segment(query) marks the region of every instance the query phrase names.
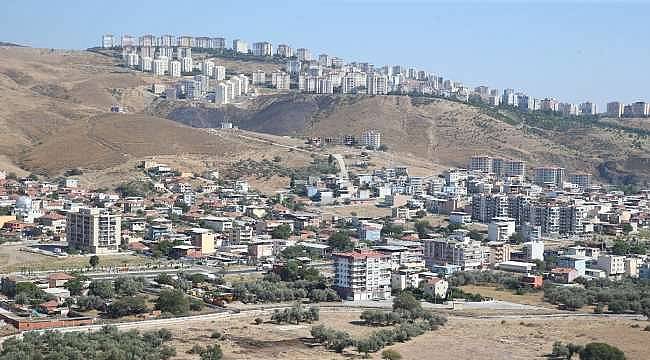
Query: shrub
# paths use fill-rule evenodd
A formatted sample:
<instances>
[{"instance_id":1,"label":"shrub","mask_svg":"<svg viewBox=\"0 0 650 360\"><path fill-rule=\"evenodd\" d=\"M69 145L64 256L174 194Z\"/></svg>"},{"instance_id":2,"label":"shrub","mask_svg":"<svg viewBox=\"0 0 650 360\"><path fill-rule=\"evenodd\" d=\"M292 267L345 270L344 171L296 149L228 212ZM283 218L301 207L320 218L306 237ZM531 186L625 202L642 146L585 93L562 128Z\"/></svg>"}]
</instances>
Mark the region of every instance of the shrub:
<instances>
[{"instance_id":1,"label":"shrub","mask_svg":"<svg viewBox=\"0 0 650 360\"><path fill-rule=\"evenodd\" d=\"M385 360L400 360L402 359L402 355L398 352L395 350L391 349L387 349L383 351L382 350L381 358Z\"/></svg>"},{"instance_id":2,"label":"shrub","mask_svg":"<svg viewBox=\"0 0 650 360\"><path fill-rule=\"evenodd\" d=\"M211 337L211 338L216 339L217 339L217 340L222 338L222 333L220 331L216 330L212 332Z\"/></svg>"}]
</instances>

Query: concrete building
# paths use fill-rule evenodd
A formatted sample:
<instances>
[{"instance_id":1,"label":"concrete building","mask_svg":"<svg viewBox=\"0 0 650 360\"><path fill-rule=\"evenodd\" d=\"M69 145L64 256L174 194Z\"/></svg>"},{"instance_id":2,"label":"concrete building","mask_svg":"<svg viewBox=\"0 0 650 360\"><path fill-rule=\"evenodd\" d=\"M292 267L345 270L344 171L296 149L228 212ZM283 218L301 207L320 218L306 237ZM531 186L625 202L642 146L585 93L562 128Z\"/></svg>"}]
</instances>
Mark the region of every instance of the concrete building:
<instances>
[{"instance_id":1,"label":"concrete building","mask_svg":"<svg viewBox=\"0 0 650 360\"><path fill-rule=\"evenodd\" d=\"M510 261L512 248L509 243L505 241L489 241L487 245L489 253L487 259L489 264L496 264L504 262Z\"/></svg>"},{"instance_id":2,"label":"concrete building","mask_svg":"<svg viewBox=\"0 0 650 360\"><path fill-rule=\"evenodd\" d=\"M252 53L256 56L272 56L273 54L272 48L272 44L268 42L255 42L257 43L253 43Z\"/></svg>"},{"instance_id":3,"label":"concrete building","mask_svg":"<svg viewBox=\"0 0 650 360\"><path fill-rule=\"evenodd\" d=\"M213 70L213 78L218 81L221 81L225 79L226 74L226 70L225 66L219 65L215 65L214 69Z\"/></svg>"},{"instance_id":4,"label":"concrete building","mask_svg":"<svg viewBox=\"0 0 650 360\"><path fill-rule=\"evenodd\" d=\"M500 242L504 241L508 241L511 235L515 234L515 220L511 218L503 217L494 217L488 226L488 241L496 241Z\"/></svg>"},{"instance_id":5,"label":"concrete building","mask_svg":"<svg viewBox=\"0 0 650 360\"><path fill-rule=\"evenodd\" d=\"M201 249L201 253L205 255L208 254L213 254L215 251L215 235L212 231L208 229L199 228L195 228L190 231L191 240L191 244L196 247Z\"/></svg>"},{"instance_id":6,"label":"concrete building","mask_svg":"<svg viewBox=\"0 0 650 360\"><path fill-rule=\"evenodd\" d=\"M230 97L228 91L229 93L229 87L224 83L218 83L215 89L215 103L221 105L228 104L229 102Z\"/></svg>"},{"instance_id":7,"label":"concrete building","mask_svg":"<svg viewBox=\"0 0 650 360\"><path fill-rule=\"evenodd\" d=\"M349 252L333 254L335 273L335 279L334 284L340 296L344 299L358 301L362 300L383 299L389 299L391 296L391 268L389 256L375 251L359 250Z\"/></svg>"},{"instance_id":8,"label":"concrete building","mask_svg":"<svg viewBox=\"0 0 650 360\"><path fill-rule=\"evenodd\" d=\"M569 176L569 182L570 182L577 185L581 190L585 191L591 188L592 175L588 173L577 173Z\"/></svg>"},{"instance_id":9,"label":"concrete building","mask_svg":"<svg viewBox=\"0 0 650 360\"><path fill-rule=\"evenodd\" d=\"M191 73L193 70L193 61L191 57L182 57L181 59L180 57L181 65L181 72L184 73Z\"/></svg>"},{"instance_id":10,"label":"concrete building","mask_svg":"<svg viewBox=\"0 0 650 360\"><path fill-rule=\"evenodd\" d=\"M153 63L153 59L149 57L144 57L140 59L140 67L141 71L146 72L150 72L152 71Z\"/></svg>"},{"instance_id":11,"label":"concrete building","mask_svg":"<svg viewBox=\"0 0 650 360\"><path fill-rule=\"evenodd\" d=\"M541 186L549 185L553 185L558 187L562 187L565 179L565 169L558 167L539 167L534 169L534 183Z\"/></svg>"},{"instance_id":12,"label":"concrete building","mask_svg":"<svg viewBox=\"0 0 650 360\"><path fill-rule=\"evenodd\" d=\"M121 241L121 216L112 214L105 210L97 208L82 208L77 212L68 212L66 218L66 239L70 247L86 252L97 254L117 252Z\"/></svg>"},{"instance_id":13,"label":"concrete building","mask_svg":"<svg viewBox=\"0 0 650 360\"><path fill-rule=\"evenodd\" d=\"M625 111L624 109L624 115L628 117L648 117L650 114L650 103L639 101L640 102L635 102L631 104L629 108L630 109L626 114Z\"/></svg>"},{"instance_id":14,"label":"concrete building","mask_svg":"<svg viewBox=\"0 0 650 360\"><path fill-rule=\"evenodd\" d=\"M367 130L369 131L365 131L362 135L362 145L366 147L369 147L373 149L378 149L381 145L381 133L377 131L373 130Z\"/></svg>"},{"instance_id":15,"label":"concrete building","mask_svg":"<svg viewBox=\"0 0 650 360\"><path fill-rule=\"evenodd\" d=\"M168 61L164 59L154 59L152 63L152 73L157 76L162 76L166 74L168 65Z\"/></svg>"},{"instance_id":16,"label":"concrete building","mask_svg":"<svg viewBox=\"0 0 650 360\"><path fill-rule=\"evenodd\" d=\"M436 277L426 279L422 288L424 293L438 299L442 299L446 298L447 293L449 286L448 282L444 279Z\"/></svg>"},{"instance_id":17,"label":"concrete building","mask_svg":"<svg viewBox=\"0 0 650 360\"><path fill-rule=\"evenodd\" d=\"M558 266L562 268L566 268L575 269L577 272L577 277L584 277L586 274L587 261L589 258L583 256L577 255L564 255L558 258Z\"/></svg>"},{"instance_id":18,"label":"concrete building","mask_svg":"<svg viewBox=\"0 0 650 360\"><path fill-rule=\"evenodd\" d=\"M134 47L138 45L137 43L137 39L133 36L128 34L123 34L121 38L121 46L122 48L129 47Z\"/></svg>"},{"instance_id":19,"label":"concrete building","mask_svg":"<svg viewBox=\"0 0 650 360\"><path fill-rule=\"evenodd\" d=\"M249 50L248 48L248 44L244 41L239 39L235 39L232 43L232 51L238 54L247 54Z\"/></svg>"},{"instance_id":20,"label":"concrete building","mask_svg":"<svg viewBox=\"0 0 650 360\"><path fill-rule=\"evenodd\" d=\"M625 274L625 256L614 255L606 254L601 254L598 258L595 268L602 270L606 272L607 276L619 276Z\"/></svg>"},{"instance_id":21,"label":"concrete building","mask_svg":"<svg viewBox=\"0 0 650 360\"><path fill-rule=\"evenodd\" d=\"M101 41L101 45L103 49L111 49L115 46L115 42L114 35L112 34L104 34L102 37Z\"/></svg>"},{"instance_id":22,"label":"concrete building","mask_svg":"<svg viewBox=\"0 0 650 360\"><path fill-rule=\"evenodd\" d=\"M211 77L213 77L213 73L214 67L215 66L214 62L207 60L206 60L201 63L201 73L206 76Z\"/></svg>"},{"instance_id":23,"label":"concrete building","mask_svg":"<svg viewBox=\"0 0 650 360\"><path fill-rule=\"evenodd\" d=\"M372 95L383 95L388 94L388 77L385 75L376 73L372 73L367 76L366 85L367 90L367 94Z\"/></svg>"},{"instance_id":24,"label":"concrete building","mask_svg":"<svg viewBox=\"0 0 650 360\"><path fill-rule=\"evenodd\" d=\"M493 173L493 158L489 156L485 155L478 155L476 156L472 156L470 160L469 169L471 171L479 171L485 173Z\"/></svg>"},{"instance_id":25,"label":"concrete building","mask_svg":"<svg viewBox=\"0 0 650 360\"><path fill-rule=\"evenodd\" d=\"M293 52L292 48L288 45L284 44L279 44L277 47L276 51L276 55L287 58L293 57Z\"/></svg>"},{"instance_id":26,"label":"concrete building","mask_svg":"<svg viewBox=\"0 0 650 360\"><path fill-rule=\"evenodd\" d=\"M169 62L169 75L172 77L180 77L182 72L181 73L182 66L181 62L176 60L173 60Z\"/></svg>"},{"instance_id":27,"label":"concrete building","mask_svg":"<svg viewBox=\"0 0 650 360\"><path fill-rule=\"evenodd\" d=\"M596 115L597 112L595 104L587 101L588 102L584 102L579 105L579 114L582 115Z\"/></svg>"},{"instance_id":28,"label":"concrete building","mask_svg":"<svg viewBox=\"0 0 650 360\"><path fill-rule=\"evenodd\" d=\"M607 115L611 117L619 118L623 116L624 106L621 102L616 101L607 103Z\"/></svg>"},{"instance_id":29,"label":"concrete building","mask_svg":"<svg viewBox=\"0 0 650 360\"><path fill-rule=\"evenodd\" d=\"M298 48L296 51L296 56L299 61L311 61L312 59L310 50L305 48Z\"/></svg>"},{"instance_id":30,"label":"concrete building","mask_svg":"<svg viewBox=\"0 0 650 360\"><path fill-rule=\"evenodd\" d=\"M527 259L531 261L536 260L544 261L544 242L540 240L536 240L524 243L524 250Z\"/></svg>"},{"instance_id":31,"label":"concrete building","mask_svg":"<svg viewBox=\"0 0 650 360\"><path fill-rule=\"evenodd\" d=\"M280 71L276 71L271 74L271 84L274 88L284 90L289 90L290 88L290 84L291 82L289 74Z\"/></svg>"},{"instance_id":32,"label":"concrete building","mask_svg":"<svg viewBox=\"0 0 650 360\"><path fill-rule=\"evenodd\" d=\"M424 253L424 257L427 268L431 269L433 265L447 265L449 264L458 266L463 270L470 270L480 268L484 262L485 256L485 252L480 242L472 240L467 236L467 230L456 230L453 235L448 238L423 239Z\"/></svg>"},{"instance_id":33,"label":"concrete building","mask_svg":"<svg viewBox=\"0 0 650 360\"><path fill-rule=\"evenodd\" d=\"M265 72L261 70L258 70L252 73L252 84L255 85L264 85L266 82L266 76Z\"/></svg>"}]
</instances>

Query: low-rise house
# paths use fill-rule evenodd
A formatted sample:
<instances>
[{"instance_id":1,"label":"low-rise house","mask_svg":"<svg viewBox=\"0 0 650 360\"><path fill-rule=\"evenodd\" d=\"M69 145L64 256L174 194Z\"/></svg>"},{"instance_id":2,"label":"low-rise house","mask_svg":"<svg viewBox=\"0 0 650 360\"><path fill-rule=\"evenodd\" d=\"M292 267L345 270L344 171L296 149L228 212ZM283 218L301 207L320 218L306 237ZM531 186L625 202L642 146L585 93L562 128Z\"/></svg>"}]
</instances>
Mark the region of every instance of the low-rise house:
<instances>
[{"instance_id":1,"label":"low-rise house","mask_svg":"<svg viewBox=\"0 0 650 360\"><path fill-rule=\"evenodd\" d=\"M446 298L447 293L449 285L445 279L434 277L435 278L430 278L425 281L422 288L423 292L433 297L438 299L442 299Z\"/></svg>"},{"instance_id":2,"label":"low-rise house","mask_svg":"<svg viewBox=\"0 0 650 360\"><path fill-rule=\"evenodd\" d=\"M68 274L60 272L56 272L58 273L52 273L47 276L48 284L49 288L56 288L63 287L69 280L74 279L74 277Z\"/></svg>"},{"instance_id":3,"label":"low-rise house","mask_svg":"<svg viewBox=\"0 0 650 360\"><path fill-rule=\"evenodd\" d=\"M578 276L578 271L574 268L559 267L551 269L550 275L552 281L557 283L568 284L572 283Z\"/></svg>"}]
</instances>

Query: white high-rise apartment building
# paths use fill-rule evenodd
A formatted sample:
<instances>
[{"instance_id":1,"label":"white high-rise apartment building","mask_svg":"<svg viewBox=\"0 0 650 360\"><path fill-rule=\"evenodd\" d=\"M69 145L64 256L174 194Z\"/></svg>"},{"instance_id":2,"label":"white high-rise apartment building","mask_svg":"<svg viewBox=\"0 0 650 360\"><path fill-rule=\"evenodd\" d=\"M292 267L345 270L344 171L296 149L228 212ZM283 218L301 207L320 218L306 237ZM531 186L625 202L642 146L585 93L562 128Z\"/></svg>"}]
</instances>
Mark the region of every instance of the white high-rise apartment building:
<instances>
[{"instance_id":1,"label":"white high-rise apartment building","mask_svg":"<svg viewBox=\"0 0 650 360\"><path fill-rule=\"evenodd\" d=\"M272 44L268 42L255 42L257 43L253 43L253 50L252 48L253 55L258 56L272 56L273 54L272 48Z\"/></svg>"},{"instance_id":2,"label":"white high-rise apartment building","mask_svg":"<svg viewBox=\"0 0 650 360\"><path fill-rule=\"evenodd\" d=\"M113 34L104 34L102 37L102 43L101 41L102 47L102 48L106 49L110 49L114 47L115 46Z\"/></svg>"},{"instance_id":3,"label":"white high-rise apartment building","mask_svg":"<svg viewBox=\"0 0 650 360\"><path fill-rule=\"evenodd\" d=\"M140 65L141 71L146 72L151 72L152 70L152 65L153 61L152 58L148 57L144 57L140 59L142 60L141 61Z\"/></svg>"},{"instance_id":4,"label":"white high-rise apartment building","mask_svg":"<svg viewBox=\"0 0 650 360\"><path fill-rule=\"evenodd\" d=\"M276 71L271 74L271 85L277 89L288 90L290 89L290 78L289 74L280 71Z\"/></svg>"},{"instance_id":5,"label":"white high-rise apartment building","mask_svg":"<svg viewBox=\"0 0 650 360\"><path fill-rule=\"evenodd\" d=\"M301 69L301 62L298 60L288 60L286 64L286 71L290 74L295 75L299 73Z\"/></svg>"},{"instance_id":6,"label":"white high-rise apartment building","mask_svg":"<svg viewBox=\"0 0 650 360\"><path fill-rule=\"evenodd\" d=\"M329 55L325 54L320 54L318 58L318 61L320 65L326 67L330 67L332 64L332 59Z\"/></svg>"},{"instance_id":7,"label":"white high-rise apartment building","mask_svg":"<svg viewBox=\"0 0 650 360\"><path fill-rule=\"evenodd\" d=\"M181 69L182 73L191 73L193 70L193 61L191 57L182 57L180 61L181 61Z\"/></svg>"},{"instance_id":8,"label":"white high-rise apartment building","mask_svg":"<svg viewBox=\"0 0 650 360\"><path fill-rule=\"evenodd\" d=\"M389 299L391 296L391 267L390 256L376 251L359 250L350 252L333 254L335 271L335 278L334 285L340 296L345 299L356 301L379 299Z\"/></svg>"},{"instance_id":9,"label":"white high-rise apartment building","mask_svg":"<svg viewBox=\"0 0 650 360\"><path fill-rule=\"evenodd\" d=\"M365 132L362 134L362 142L363 146L368 147L370 147L374 149L378 149L381 145L381 133L377 131L374 130L370 130Z\"/></svg>"},{"instance_id":10,"label":"white high-rise apartment building","mask_svg":"<svg viewBox=\"0 0 650 360\"><path fill-rule=\"evenodd\" d=\"M166 74L168 61L164 59L154 59L152 63L152 73L157 76L162 76Z\"/></svg>"},{"instance_id":11,"label":"white high-rise apartment building","mask_svg":"<svg viewBox=\"0 0 650 360\"><path fill-rule=\"evenodd\" d=\"M366 86L366 77L364 73L358 72L352 72L345 75L341 80L341 92L345 94L351 93L355 93L358 87Z\"/></svg>"},{"instance_id":12,"label":"white high-rise apartment building","mask_svg":"<svg viewBox=\"0 0 650 360\"><path fill-rule=\"evenodd\" d=\"M384 95L388 93L388 78L386 75L374 73L367 75L367 93L370 95Z\"/></svg>"},{"instance_id":13,"label":"white high-rise apartment building","mask_svg":"<svg viewBox=\"0 0 650 360\"><path fill-rule=\"evenodd\" d=\"M296 50L296 56L299 61L311 61L311 53L309 49L304 48L300 48Z\"/></svg>"},{"instance_id":14,"label":"white high-rise apartment building","mask_svg":"<svg viewBox=\"0 0 650 360\"><path fill-rule=\"evenodd\" d=\"M136 53L130 53L126 54L126 63L128 67L137 67L139 63L139 55Z\"/></svg>"},{"instance_id":15,"label":"white high-rise apartment building","mask_svg":"<svg viewBox=\"0 0 650 360\"><path fill-rule=\"evenodd\" d=\"M208 76L208 77L212 77L213 75L214 64L212 61L206 60L201 63L201 68L202 74Z\"/></svg>"},{"instance_id":16,"label":"white high-rise apartment building","mask_svg":"<svg viewBox=\"0 0 650 360\"><path fill-rule=\"evenodd\" d=\"M182 66L181 62L176 60L173 60L169 62L169 75L173 77L180 77L181 75L181 70Z\"/></svg>"},{"instance_id":17,"label":"white high-rise apartment building","mask_svg":"<svg viewBox=\"0 0 650 360\"><path fill-rule=\"evenodd\" d=\"M112 214L105 210L96 208L82 208L77 212L69 212L66 217L66 239L70 247L83 251L96 254L109 253L118 251L121 240L121 216Z\"/></svg>"},{"instance_id":18,"label":"white high-rise apartment building","mask_svg":"<svg viewBox=\"0 0 650 360\"><path fill-rule=\"evenodd\" d=\"M283 57L287 57L288 58L293 56L293 51L291 47L285 44L280 44L279 46L278 44L276 51L276 55Z\"/></svg>"},{"instance_id":19,"label":"white high-rise apartment building","mask_svg":"<svg viewBox=\"0 0 650 360\"><path fill-rule=\"evenodd\" d=\"M228 100L229 102L233 100L236 96L235 91L235 82L232 78L224 82L228 88L227 92L228 96Z\"/></svg>"},{"instance_id":20,"label":"white high-rise apartment building","mask_svg":"<svg viewBox=\"0 0 650 360\"><path fill-rule=\"evenodd\" d=\"M216 65L213 70L213 76L217 81L221 81L225 79L226 72L226 68L224 66L220 65Z\"/></svg>"},{"instance_id":21,"label":"white high-rise apartment building","mask_svg":"<svg viewBox=\"0 0 650 360\"><path fill-rule=\"evenodd\" d=\"M233 40L232 49L235 53L242 54L247 54L248 52L248 44L242 40L238 39L234 39L236 40Z\"/></svg>"},{"instance_id":22,"label":"white high-rise apartment building","mask_svg":"<svg viewBox=\"0 0 650 360\"><path fill-rule=\"evenodd\" d=\"M172 47L176 46L176 38L172 35L165 34L167 35L162 35L159 39L159 46L164 47L172 48Z\"/></svg>"},{"instance_id":23,"label":"white high-rise apartment building","mask_svg":"<svg viewBox=\"0 0 650 360\"><path fill-rule=\"evenodd\" d=\"M252 84L255 85L264 85L266 82L266 77L265 72L261 70L258 70L252 73Z\"/></svg>"},{"instance_id":24,"label":"white high-rise apartment building","mask_svg":"<svg viewBox=\"0 0 650 360\"><path fill-rule=\"evenodd\" d=\"M223 105L229 103L229 93L228 95L229 86L224 83L220 83L216 85L215 94L215 103L221 105Z\"/></svg>"},{"instance_id":25,"label":"white high-rise apartment building","mask_svg":"<svg viewBox=\"0 0 650 360\"><path fill-rule=\"evenodd\" d=\"M121 38L121 46L122 48L129 47L133 47L137 46L137 40L134 36L126 34L123 34Z\"/></svg>"},{"instance_id":26,"label":"white high-rise apartment building","mask_svg":"<svg viewBox=\"0 0 650 360\"><path fill-rule=\"evenodd\" d=\"M177 50L176 58L179 59L186 57L192 57L191 48L178 47Z\"/></svg>"},{"instance_id":27,"label":"white high-rise apartment building","mask_svg":"<svg viewBox=\"0 0 650 360\"><path fill-rule=\"evenodd\" d=\"M240 73L239 78L241 81L241 93L242 95L246 95L249 93L249 89L250 79L245 75Z\"/></svg>"}]
</instances>

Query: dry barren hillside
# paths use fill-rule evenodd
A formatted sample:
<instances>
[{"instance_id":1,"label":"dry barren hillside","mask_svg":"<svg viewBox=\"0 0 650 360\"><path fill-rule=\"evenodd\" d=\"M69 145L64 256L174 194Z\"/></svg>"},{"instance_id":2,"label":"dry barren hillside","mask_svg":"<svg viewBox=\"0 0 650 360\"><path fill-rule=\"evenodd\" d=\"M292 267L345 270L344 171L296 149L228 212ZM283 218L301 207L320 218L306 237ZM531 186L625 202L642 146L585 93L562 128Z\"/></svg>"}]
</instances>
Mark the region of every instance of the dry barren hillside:
<instances>
[{"instance_id":1,"label":"dry barren hillside","mask_svg":"<svg viewBox=\"0 0 650 360\"><path fill-rule=\"evenodd\" d=\"M14 168L18 165L29 171L45 172L54 175L73 167L96 169L108 168L149 156L179 156L244 158L270 146L233 136L212 137L199 128L216 127L224 120L236 122L242 129L274 135L334 137L344 135L359 135L366 129L379 129L389 150L387 161L398 162L413 159L419 162L449 166L464 166L471 155L481 153L525 159L532 165L561 165L572 171L589 171L610 182L643 182L650 179L649 128L645 120L602 120L595 124L557 119L523 119L524 115L492 110L447 100L401 96L311 95L292 93L262 95L237 105L192 107L181 101L156 100L148 89L154 80L151 76L119 67L113 57L91 52L7 47L0 47L0 102L6 106L0 107L0 157L3 168ZM278 64L217 58L235 72L249 72L259 68L274 70ZM109 115L109 106L115 102L127 107L130 115Z\"/></svg>"},{"instance_id":2,"label":"dry barren hillside","mask_svg":"<svg viewBox=\"0 0 650 360\"><path fill-rule=\"evenodd\" d=\"M440 99L393 96L314 95L286 94L256 98L244 110L231 107L212 109L171 107L167 104L153 104L153 109L163 109L161 115L192 126L216 126L225 118L238 123L244 129L281 135L303 135L331 137L349 134L358 136L366 129L378 129L382 134L382 141L394 153L426 159L435 163L451 166L464 166L471 155L481 153L529 160L531 166L544 165L561 165L572 171L589 171L610 182L643 182L650 178L648 130L642 120L612 122L604 119L595 126L588 124L558 123L522 121L512 114L502 114L472 105Z\"/></svg>"}]
</instances>

